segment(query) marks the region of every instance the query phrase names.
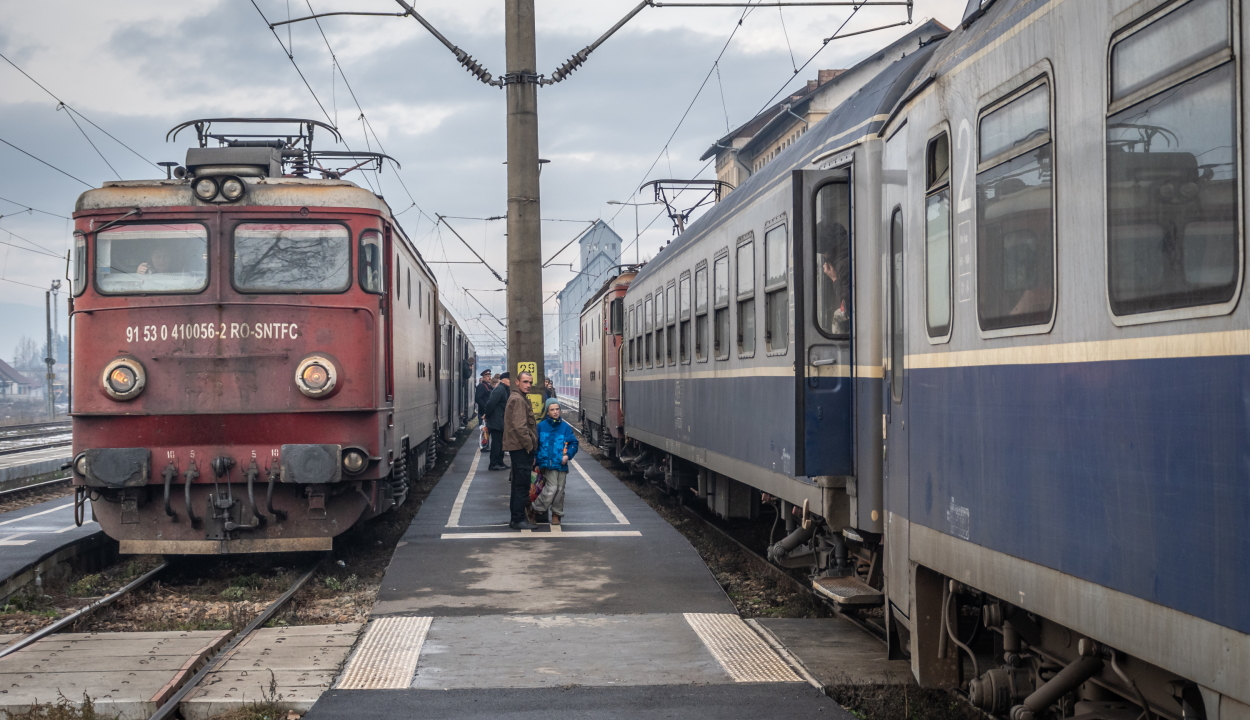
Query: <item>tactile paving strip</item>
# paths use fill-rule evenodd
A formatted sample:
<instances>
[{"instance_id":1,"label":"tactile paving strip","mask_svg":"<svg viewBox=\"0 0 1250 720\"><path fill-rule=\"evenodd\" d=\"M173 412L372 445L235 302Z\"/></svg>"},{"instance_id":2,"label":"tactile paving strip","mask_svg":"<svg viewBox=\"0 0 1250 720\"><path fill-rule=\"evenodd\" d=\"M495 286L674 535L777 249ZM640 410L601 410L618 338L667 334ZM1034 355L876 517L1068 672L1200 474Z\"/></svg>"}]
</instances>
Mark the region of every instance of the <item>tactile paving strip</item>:
<instances>
[{"instance_id":1,"label":"tactile paving strip","mask_svg":"<svg viewBox=\"0 0 1250 720\"><path fill-rule=\"evenodd\" d=\"M394 617L377 619L371 622L359 646L348 662L336 688L341 689L406 689L410 687L418 662L421 650L432 622L432 617Z\"/></svg>"},{"instance_id":2,"label":"tactile paving strip","mask_svg":"<svg viewBox=\"0 0 1250 720\"><path fill-rule=\"evenodd\" d=\"M685 619L718 662L736 682L802 682L798 675L736 614L684 613Z\"/></svg>"}]
</instances>

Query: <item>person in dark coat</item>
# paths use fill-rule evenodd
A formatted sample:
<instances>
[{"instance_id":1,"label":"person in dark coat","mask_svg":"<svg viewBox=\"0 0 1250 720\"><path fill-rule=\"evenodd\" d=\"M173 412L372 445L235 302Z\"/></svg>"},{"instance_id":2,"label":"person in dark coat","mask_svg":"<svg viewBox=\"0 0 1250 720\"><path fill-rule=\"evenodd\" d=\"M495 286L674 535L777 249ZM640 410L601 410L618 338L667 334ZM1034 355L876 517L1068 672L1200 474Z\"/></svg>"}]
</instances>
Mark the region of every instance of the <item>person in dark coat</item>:
<instances>
[{"instance_id":1,"label":"person in dark coat","mask_svg":"<svg viewBox=\"0 0 1250 720\"><path fill-rule=\"evenodd\" d=\"M486 425L490 432L490 460L488 471L508 470L508 466L504 462L503 440L504 420L504 413L510 392L510 377L507 371L498 376L499 381L488 398L483 408L485 417Z\"/></svg>"},{"instance_id":2,"label":"person in dark coat","mask_svg":"<svg viewBox=\"0 0 1250 720\"><path fill-rule=\"evenodd\" d=\"M485 404L493 390L491 382L491 371L488 367L480 373L481 380L475 388L475 395L476 413L482 428L483 437L480 448L481 452L488 452L490 444L490 433L485 424Z\"/></svg>"},{"instance_id":3,"label":"person in dark coat","mask_svg":"<svg viewBox=\"0 0 1250 720\"><path fill-rule=\"evenodd\" d=\"M528 372L520 372L506 404L504 419L503 447L511 456L510 527L515 530L532 530L536 526L528 521L525 510L528 504L534 453L537 448L536 420L528 394L533 383L533 375Z\"/></svg>"}]
</instances>

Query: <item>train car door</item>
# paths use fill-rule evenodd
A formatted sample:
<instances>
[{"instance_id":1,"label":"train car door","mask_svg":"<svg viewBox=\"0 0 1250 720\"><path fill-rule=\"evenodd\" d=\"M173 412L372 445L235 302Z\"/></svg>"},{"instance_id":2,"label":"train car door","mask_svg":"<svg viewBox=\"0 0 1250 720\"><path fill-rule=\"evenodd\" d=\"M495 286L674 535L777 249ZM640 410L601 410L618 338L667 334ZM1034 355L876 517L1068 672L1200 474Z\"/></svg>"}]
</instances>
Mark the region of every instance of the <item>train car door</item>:
<instances>
[{"instance_id":1,"label":"train car door","mask_svg":"<svg viewBox=\"0 0 1250 720\"><path fill-rule=\"evenodd\" d=\"M794 171L795 215L792 252L795 283L795 346L800 354L795 363L796 403L796 476L854 476L853 310L852 255L854 229L851 154L827 162L824 169ZM827 167L840 161L840 167Z\"/></svg>"},{"instance_id":2,"label":"train car door","mask_svg":"<svg viewBox=\"0 0 1250 720\"><path fill-rule=\"evenodd\" d=\"M398 260L398 254L394 254L396 258L394 282L390 282L390 274L384 271L384 277L388 277L388 282L391 286L380 299L384 316L384 326L383 357L382 368L384 376L386 402L394 402L394 351L393 326L394 304L392 300L395 295L400 292L400 264ZM392 227L386 223L384 230L384 243L385 251L382 256L389 259L394 252Z\"/></svg>"}]
</instances>

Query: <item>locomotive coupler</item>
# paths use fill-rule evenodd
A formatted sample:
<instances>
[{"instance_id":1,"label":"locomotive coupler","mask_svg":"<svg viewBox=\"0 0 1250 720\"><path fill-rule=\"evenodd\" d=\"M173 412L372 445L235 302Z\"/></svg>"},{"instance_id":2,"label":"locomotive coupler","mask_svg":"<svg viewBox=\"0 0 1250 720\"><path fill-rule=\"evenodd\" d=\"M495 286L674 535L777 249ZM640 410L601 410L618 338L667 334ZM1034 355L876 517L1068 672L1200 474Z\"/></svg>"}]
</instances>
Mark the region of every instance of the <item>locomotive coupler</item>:
<instances>
[{"instance_id":1,"label":"locomotive coupler","mask_svg":"<svg viewBox=\"0 0 1250 720\"><path fill-rule=\"evenodd\" d=\"M164 486L164 510L167 516L171 518L174 523L178 522L177 513L172 509L170 501L172 480L178 475L178 471L172 459L163 472Z\"/></svg>"}]
</instances>

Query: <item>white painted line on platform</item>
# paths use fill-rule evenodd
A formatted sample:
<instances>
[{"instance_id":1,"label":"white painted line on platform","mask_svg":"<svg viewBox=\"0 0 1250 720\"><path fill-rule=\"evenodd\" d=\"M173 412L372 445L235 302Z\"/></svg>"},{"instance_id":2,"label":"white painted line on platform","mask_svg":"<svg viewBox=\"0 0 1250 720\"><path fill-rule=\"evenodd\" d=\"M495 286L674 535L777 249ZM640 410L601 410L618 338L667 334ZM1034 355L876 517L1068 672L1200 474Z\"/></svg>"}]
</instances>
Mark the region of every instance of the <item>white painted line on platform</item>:
<instances>
[{"instance_id":1,"label":"white painted line on platform","mask_svg":"<svg viewBox=\"0 0 1250 720\"><path fill-rule=\"evenodd\" d=\"M73 506L72 502L51 509L27 515L22 517L0 522L0 526L21 522L31 518L59 511Z\"/></svg>"},{"instance_id":2,"label":"white painted line on platform","mask_svg":"<svg viewBox=\"0 0 1250 720\"><path fill-rule=\"evenodd\" d=\"M79 527L76 523L72 525L68 526L59 530L54 531L53 534L59 534L73 530Z\"/></svg>"},{"instance_id":3,"label":"white painted line on platform","mask_svg":"<svg viewBox=\"0 0 1250 720\"><path fill-rule=\"evenodd\" d=\"M626 525L630 524L624 515L615 504L602 489L575 460L569 460L572 465L599 496L616 518L619 524Z\"/></svg>"},{"instance_id":4,"label":"white painted line on platform","mask_svg":"<svg viewBox=\"0 0 1250 720\"><path fill-rule=\"evenodd\" d=\"M35 542L35 539L25 540L17 540L15 539L27 533L22 533L9 536L5 538L0 538L0 546L24 546Z\"/></svg>"},{"instance_id":5,"label":"white painted line on platform","mask_svg":"<svg viewBox=\"0 0 1250 720\"><path fill-rule=\"evenodd\" d=\"M446 527L459 527L459 522L471 483L475 476L482 453L476 452L474 456L471 466L463 482L455 501Z\"/></svg>"},{"instance_id":6,"label":"white painted line on platform","mask_svg":"<svg viewBox=\"0 0 1250 720\"><path fill-rule=\"evenodd\" d=\"M685 613L684 617L706 647L730 677L736 682L803 682L800 678L759 635L752 631L737 614Z\"/></svg>"},{"instance_id":7,"label":"white painted line on platform","mask_svg":"<svg viewBox=\"0 0 1250 720\"><path fill-rule=\"evenodd\" d=\"M537 533L523 530L518 532L460 533L445 533L439 538L444 540L453 539L538 539L558 537L562 538L595 537L640 537L641 533L636 531L555 531L548 533Z\"/></svg>"},{"instance_id":8,"label":"white painted line on platform","mask_svg":"<svg viewBox=\"0 0 1250 720\"><path fill-rule=\"evenodd\" d=\"M347 664L337 685L337 689L409 689L415 674L420 654L433 618L428 617L394 617L377 619L370 622L364 636L355 652Z\"/></svg>"}]
</instances>

